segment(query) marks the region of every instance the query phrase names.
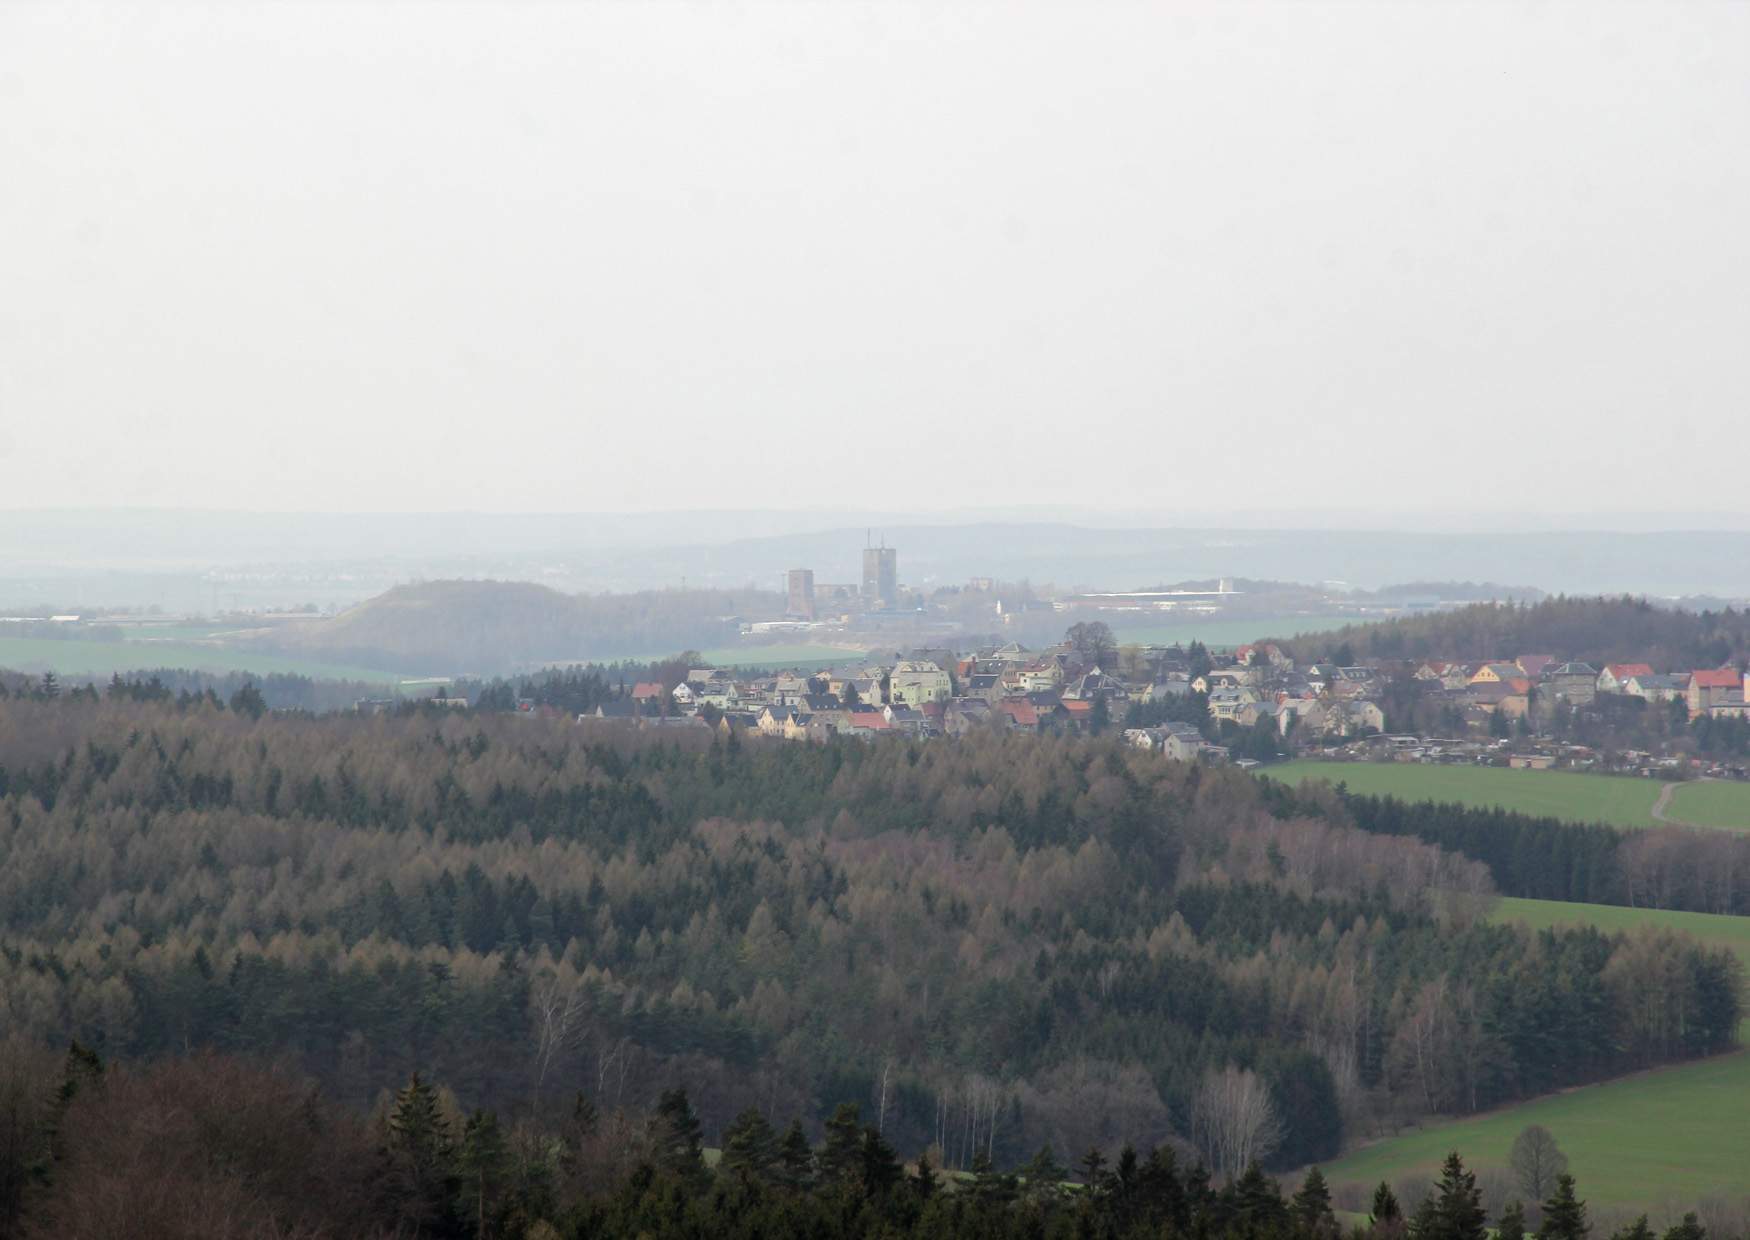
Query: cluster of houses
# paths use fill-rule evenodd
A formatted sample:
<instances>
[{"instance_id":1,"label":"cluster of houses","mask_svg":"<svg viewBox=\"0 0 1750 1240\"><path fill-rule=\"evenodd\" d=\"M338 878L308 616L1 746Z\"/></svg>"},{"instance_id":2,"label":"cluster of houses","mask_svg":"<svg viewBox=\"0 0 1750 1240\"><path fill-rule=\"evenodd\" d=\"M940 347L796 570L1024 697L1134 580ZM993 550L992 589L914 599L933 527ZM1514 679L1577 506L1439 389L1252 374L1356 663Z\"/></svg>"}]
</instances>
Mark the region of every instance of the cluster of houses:
<instances>
[{"instance_id":1,"label":"cluster of houses","mask_svg":"<svg viewBox=\"0 0 1750 1240\"><path fill-rule=\"evenodd\" d=\"M1584 707L1594 704L1600 696L1614 694L1639 698L1651 703L1685 702L1690 719L1750 715L1746 705L1750 674L1730 667L1658 674L1646 662L1610 664L1601 669L1584 662L1562 661L1551 655L1522 655L1513 660L1470 664L1429 661L1420 665L1413 674L1419 680L1436 683L1462 705L1521 719L1540 701Z\"/></svg>"},{"instance_id":2,"label":"cluster of houses","mask_svg":"<svg viewBox=\"0 0 1750 1240\"><path fill-rule=\"evenodd\" d=\"M1543 654L1471 663L1378 661L1365 665L1315 664L1300 668L1275 644L1260 643L1193 664L1181 647L1132 647L1121 662L1111 650L1089 655L1066 643L1036 652L1013 642L966 652L931 648L846 670L750 674L714 667L692 668L680 684L640 683L584 716L648 727L739 731L788 740L823 740L836 736L957 736L978 728L1070 732L1122 727L1132 706L1205 694L1210 728L1186 721L1123 729L1126 742L1180 759L1223 760L1228 751L1208 741L1227 722L1242 728L1272 727L1298 744L1328 744L1383 733L1388 725L1380 700L1390 679L1409 677L1421 694L1452 709L1471 730L1526 718L1558 704L1589 707L1602 695L1621 694L1656 702L1685 701L1690 717L1746 715L1746 675L1731 668L1660 674L1643 662L1596 667Z\"/></svg>"},{"instance_id":3,"label":"cluster of houses","mask_svg":"<svg viewBox=\"0 0 1750 1240\"><path fill-rule=\"evenodd\" d=\"M644 727L736 730L792 740L823 740L834 736L873 737L883 735L956 736L981 727L1026 731L1095 731L1122 723L1132 704L1192 693L1191 669L1169 652L1157 652L1146 675L1121 680L1065 645L1037 653L1012 642L964 654L950 650L919 650L895 661L814 673L794 671L750 675L719 668L692 668L681 684L638 683L621 697L600 705L584 719L622 720ZM1186 758L1223 756L1193 725L1174 724L1135 731L1137 742Z\"/></svg>"}]
</instances>

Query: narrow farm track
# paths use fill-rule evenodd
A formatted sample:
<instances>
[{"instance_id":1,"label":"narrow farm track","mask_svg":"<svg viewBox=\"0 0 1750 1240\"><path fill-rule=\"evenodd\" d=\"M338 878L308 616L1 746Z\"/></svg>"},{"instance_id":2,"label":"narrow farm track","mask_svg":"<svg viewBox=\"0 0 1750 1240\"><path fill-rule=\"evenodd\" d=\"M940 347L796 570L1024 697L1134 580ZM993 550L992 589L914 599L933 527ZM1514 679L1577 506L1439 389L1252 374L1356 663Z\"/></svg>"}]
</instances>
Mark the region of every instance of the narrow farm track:
<instances>
[{"instance_id":1,"label":"narrow farm track","mask_svg":"<svg viewBox=\"0 0 1750 1240\"><path fill-rule=\"evenodd\" d=\"M1698 827L1699 825L1669 816L1667 812L1678 788L1683 785L1677 782L1668 782L1663 785L1659 796L1651 808L1650 812L1652 817L1661 824L1682 827ZM1707 777L1701 777L1694 782L1702 783L1712 781Z\"/></svg>"}]
</instances>

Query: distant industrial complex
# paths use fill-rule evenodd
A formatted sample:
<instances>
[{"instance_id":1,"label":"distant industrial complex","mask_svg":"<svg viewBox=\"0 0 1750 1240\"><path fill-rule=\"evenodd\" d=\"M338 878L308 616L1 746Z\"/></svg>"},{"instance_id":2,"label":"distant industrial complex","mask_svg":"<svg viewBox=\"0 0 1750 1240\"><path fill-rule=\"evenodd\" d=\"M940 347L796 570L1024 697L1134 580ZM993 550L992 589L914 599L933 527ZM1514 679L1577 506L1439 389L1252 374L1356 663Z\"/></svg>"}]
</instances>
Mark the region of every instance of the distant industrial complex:
<instances>
[{"instance_id":1,"label":"distant industrial complex","mask_svg":"<svg viewBox=\"0 0 1750 1240\"><path fill-rule=\"evenodd\" d=\"M896 548L883 544L864 548L863 553L861 584L816 583L814 571L808 568L789 569L785 575L786 617L793 620L812 621L824 615L844 615L854 611L862 613L897 610L900 605Z\"/></svg>"}]
</instances>

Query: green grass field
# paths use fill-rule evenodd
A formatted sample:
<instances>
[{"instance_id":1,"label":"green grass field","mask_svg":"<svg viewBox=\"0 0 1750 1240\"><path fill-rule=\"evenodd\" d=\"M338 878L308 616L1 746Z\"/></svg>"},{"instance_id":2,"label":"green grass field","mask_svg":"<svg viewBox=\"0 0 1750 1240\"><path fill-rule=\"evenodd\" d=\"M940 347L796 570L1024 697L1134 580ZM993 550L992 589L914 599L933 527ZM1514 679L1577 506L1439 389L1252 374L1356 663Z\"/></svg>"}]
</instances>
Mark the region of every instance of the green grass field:
<instances>
[{"instance_id":1,"label":"green grass field","mask_svg":"<svg viewBox=\"0 0 1750 1240\"><path fill-rule=\"evenodd\" d=\"M59 677L108 677L113 674L163 668L218 673L240 671L258 674L287 673L322 679L392 683L401 678L386 671L227 648L222 646L170 641L124 641L118 642L0 637L0 667L23 672L54 671Z\"/></svg>"},{"instance_id":2,"label":"green grass field","mask_svg":"<svg viewBox=\"0 0 1750 1240\"><path fill-rule=\"evenodd\" d=\"M706 663L713 666L804 670L828 667L854 667L864 662L868 654L865 648L844 648L814 643L760 645L754 644L720 647L700 652Z\"/></svg>"},{"instance_id":3,"label":"green grass field","mask_svg":"<svg viewBox=\"0 0 1750 1240\"><path fill-rule=\"evenodd\" d=\"M1293 784L1306 777L1346 783L1351 791L1369 795L1387 795L1410 801L1432 800L1481 807L1492 807L1583 822L1605 822L1630 828L1656 825L1650 813L1662 787L1659 782L1631 777L1485 767L1297 761L1266 767L1263 774ZM1734 786L1750 794L1750 785Z\"/></svg>"},{"instance_id":4,"label":"green grass field","mask_svg":"<svg viewBox=\"0 0 1750 1240\"><path fill-rule=\"evenodd\" d=\"M1481 1116L1435 1125L1360 1148L1323 1169L1332 1184L1354 1182L1368 1186L1415 1173L1432 1175L1447 1152L1457 1148L1474 1169L1504 1166L1513 1139L1525 1126L1536 1123L1549 1128L1569 1157L1582 1196L1599 1205L1628 1206L1656 1210L1664 1200L1684 1208L1710 1192L1742 1192L1750 1182L1750 1140L1746 1140L1744 1104L1750 1097L1750 1050L1699 1062L1661 1069L1532 1101ZM1707 942L1734 950L1750 968L1750 918L1533 900L1503 898L1490 916L1497 923L1518 922L1540 929L1556 925L1590 924L1611 932L1658 925L1684 930Z\"/></svg>"},{"instance_id":5,"label":"green grass field","mask_svg":"<svg viewBox=\"0 0 1750 1240\"><path fill-rule=\"evenodd\" d=\"M1684 783L1677 788L1666 811L1667 817L1695 825L1750 832L1750 783L1717 781Z\"/></svg>"},{"instance_id":6,"label":"green grass field","mask_svg":"<svg viewBox=\"0 0 1750 1240\"><path fill-rule=\"evenodd\" d=\"M1336 616L1286 616L1238 619L1228 618L1189 619L1151 624L1121 622L1111 625L1119 644L1186 644L1194 640L1216 649L1229 649L1265 638L1283 638L1329 631L1352 622L1352 618Z\"/></svg>"},{"instance_id":7,"label":"green grass field","mask_svg":"<svg viewBox=\"0 0 1750 1240\"><path fill-rule=\"evenodd\" d=\"M1692 1206L1700 1197L1717 1192L1743 1193L1750 1182L1750 1139L1746 1139L1745 1099L1750 1097L1750 1050L1573 1090L1481 1116L1436 1125L1367 1146L1322 1168L1330 1184L1359 1183L1368 1187L1415 1173L1435 1176L1445 1154L1457 1149L1472 1169L1505 1166L1512 1141L1525 1126L1539 1123L1550 1130L1567 1156L1581 1196L1594 1204L1656 1209L1665 1201Z\"/></svg>"},{"instance_id":8,"label":"green grass field","mask_svg":"<svg viewBox=\"0 0 1750 1240\"><path fill-rule=\"evenodd\" d=\"M1750 971L1750 917L1502 897L1490 916L1490 920L1502 924L1518 922L1539 930L1561 925L1591 925L1608 932L1628 931L1647 926L1661 926L1684 931L1713 946L1728 948L1736 953Z\"/></svg>"}]
</instances>

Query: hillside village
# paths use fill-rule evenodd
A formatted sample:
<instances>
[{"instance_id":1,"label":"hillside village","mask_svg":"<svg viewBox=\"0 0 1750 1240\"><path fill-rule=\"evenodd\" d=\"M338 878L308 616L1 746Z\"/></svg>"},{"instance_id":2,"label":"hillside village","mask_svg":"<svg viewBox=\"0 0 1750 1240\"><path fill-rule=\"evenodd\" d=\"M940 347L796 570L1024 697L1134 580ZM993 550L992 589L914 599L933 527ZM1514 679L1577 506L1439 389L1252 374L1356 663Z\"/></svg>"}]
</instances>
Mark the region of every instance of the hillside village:
<instances>
[{"instance_id":1,"label":"hillside village","mask_svg":"<svg viewBox=\"0 0 1750 1240\"><path fill-rule=\"evenodd\" d=\"M1659 710L1671 723L1750 719L1750 675L1731 667L1660 673L1643 661L1603 666L1538 653L1478 662L1368 660L1356 665L1315 663L1300 667L1274 643L1248 644L1224 655L1199 646L1115 646L1103 626L1078 624L1057 645L1032 651L1013 641L972 650L920 649L840 670L749 673L701 665L673 683L646 681L628 686L580 719L648 728L707 729L799 741L890 735L955 737L981 727L1030 732L1120 732L1128 743L1182 760L1255 762L1298 752L1418 761L1492 761L1527 767L1608 765L1668 769L1684 760L1672 752L1629 749L1607 755L1563 739L1562 721Z\"/></svg>"}]
</instances>

